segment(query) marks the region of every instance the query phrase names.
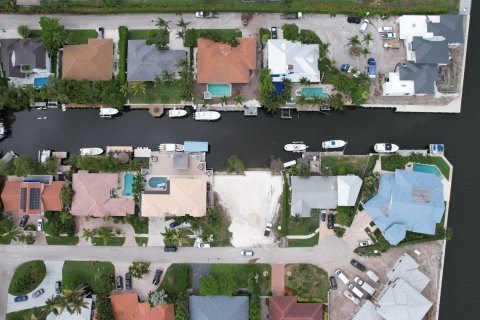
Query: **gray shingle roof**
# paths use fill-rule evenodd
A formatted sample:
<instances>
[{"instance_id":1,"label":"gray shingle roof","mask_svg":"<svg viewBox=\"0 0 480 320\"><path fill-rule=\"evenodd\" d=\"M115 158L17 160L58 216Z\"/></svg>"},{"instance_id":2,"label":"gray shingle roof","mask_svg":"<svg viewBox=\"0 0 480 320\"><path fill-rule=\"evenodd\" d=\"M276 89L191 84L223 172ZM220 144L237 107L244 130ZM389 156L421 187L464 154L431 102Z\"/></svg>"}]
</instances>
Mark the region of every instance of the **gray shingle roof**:
<instances>
[{"instance_id":1,"label":"gray shingle roof","mask_svg":"<svg viewBox=\"0 0 480 320\"><path fill-rule=\"evenodd\" d=\"M182 69L176 66L179 61L187 59L187 51L181 50L159 50L153 45L147 45L145 40L128 40L128 47L127 78L127 81L154 81L156 75L160 75L165 71L172 73L178 72Z\"/></svg>"},{"instance_id":2,"label":"gray shingle roof","mask_svg":"<svg viewBox=\"0 0 480 320\"><path fill-rule=\"evenodd\" d=\"M418 269L419 267L418 263L409 255L405 252L397 261L391 270L388 272L387 276L390 281L394 281L398 278L401 278L409 283L413 287L420 292L427 286L430 280L425 274Z\"/></svg>"},{"instance_id":3,"label":"gray shingle roof","mask_svg":"<svg viewBox=\"0 0 480 320\"><path fill-rule=\"evenodd\" d=\"M38 38L33 38L29 39L6 39L0 41L2 50L1 58L6 77L14 77L21 78L25 77L25 74L20 72L20 65L29 65L31 69L37 68L42 69L46 69L46 50L41 44L41 40ZM12 57L15 52L15 63L12 62Z\"/></svg>"},{"instance_id":4,"label":"gray shingle roof","mask_svg":"<svg viewBox=\"0 0 480 320\"><path fill-rule=\"evenodd\" d=\"M427 27L428 32L432 32L436 36L442 36L446 38L447 43L453 44L458 43L464 43L464 35L463 16L459 15L441 15L439 23L428 22Z\"/></svg>"},{"instance_id":5,"label":"gray shingle roof","mask_svg":"<svg viewBox=\"0 0 480 320\"><path fill-rule=\"evenodd\" d=\"M189 308L190 312L190 320L249 320L249 302L248 297L244 296L226 297L228 296L191 296Z\"/></svg>"},{"instance_id":6,"label":"gray shingle roof","mask_svg":"<svg viewBox=\"0 0 480 320\"><path fill-rule=\"evenodd\" d=\"M302 178L297 176L292 176L291 181L292 188L291 211L292 215L298 215L302 217L311 217L311 209L325 209L336 208L338 203L337 186L337 177L333 176L330 177L314 176L306 178Z\"/></svg>"},{"instance_id":7,"label":"gray shingle roof","mask_svg":"<svg viewBox=\"0 0 480 320\"><path fill-rule=\"evenodd\" d=\"M438 66L435 64L420 64L409 61L406 61L404 65L400 66L399 71L401 80L410 80L414 81L414 88L416 94L435 94L435 83L438 79Z\"/></svg>"},{"instance_id":8,"label":"gray shingle roof","mask_svg":"<svg viewBox=\"0 0 480 320\"><path fill-rule=\"evenodd\" d=\"M415 63L441 64L447 64L449 61L448 43L445 41L433 41L429 40L419 37L413 37L412 49L415 51Z\"/></svg>"}]
</instances>

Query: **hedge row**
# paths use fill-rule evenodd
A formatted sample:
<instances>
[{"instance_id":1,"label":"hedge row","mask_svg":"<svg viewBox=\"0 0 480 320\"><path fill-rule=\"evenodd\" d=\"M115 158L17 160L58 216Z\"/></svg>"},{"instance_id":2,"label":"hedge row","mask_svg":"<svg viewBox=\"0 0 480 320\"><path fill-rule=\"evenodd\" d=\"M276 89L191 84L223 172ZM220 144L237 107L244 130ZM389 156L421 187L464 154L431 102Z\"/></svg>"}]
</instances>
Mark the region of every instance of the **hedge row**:
<instances>
[{"instance_id":1,"label":"hedge row","mask_svg":"<svg viewBox=\"0 0 480 320\"><path fill-rule=\"evenodd\" d=\"M121 84L124 84L126 81L126 68L127 50L128 32L128 28L124 26L120 26L118 30L119 32L119 41L118 45L119 57L119 68L118 79Z\"/></svg>"}]
</instances>

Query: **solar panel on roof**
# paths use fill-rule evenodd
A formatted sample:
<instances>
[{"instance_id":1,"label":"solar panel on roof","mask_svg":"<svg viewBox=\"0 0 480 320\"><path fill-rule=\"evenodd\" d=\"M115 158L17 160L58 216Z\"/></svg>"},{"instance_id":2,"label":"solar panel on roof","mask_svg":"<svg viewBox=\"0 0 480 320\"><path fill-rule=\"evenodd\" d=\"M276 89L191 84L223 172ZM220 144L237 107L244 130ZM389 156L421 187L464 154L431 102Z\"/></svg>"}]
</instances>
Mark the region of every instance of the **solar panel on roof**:
<instances>
[{"instance_id":1,"label":"solar panel on roof","mask_svg":"<svg viewBox=\"0 0 480 320\"><path fill-rule=\"evenodd\" d=\"M25 188L21 188L20 206L20 209L24 211L26 210L26 201L27 189Z\"/></svg>"},{"instance_id":2,"label":"solar panel on roof","mask_svg":"<svg viewBox=\"0 0 480 320\"><path fill-rule=\"evenodd\" d=\"M30 192L29 207L30 210L36 210L40 209L40 189L38 188L30 188Z\"/></svg>"}]
</instances>

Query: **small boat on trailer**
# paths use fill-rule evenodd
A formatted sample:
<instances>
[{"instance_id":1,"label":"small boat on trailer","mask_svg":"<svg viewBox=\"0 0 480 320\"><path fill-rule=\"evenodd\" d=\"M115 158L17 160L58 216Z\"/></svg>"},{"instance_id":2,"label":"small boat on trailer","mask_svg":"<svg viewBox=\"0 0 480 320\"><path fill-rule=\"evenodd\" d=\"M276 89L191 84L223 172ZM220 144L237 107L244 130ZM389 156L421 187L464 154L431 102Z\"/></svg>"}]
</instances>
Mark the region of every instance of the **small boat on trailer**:
<instances>
[{"instance_id":1,"label":"small boat on trailer","mask_svg":"<svg viewBox=\"0 0 480 320\"><path fill-rule=\"evenodd\" d=\"M178 118L183 117L187 115L187 111L183 109L179 109L173 108L175 109L170 109L168 112L168 116L171 118Z\"/></svg>"},{"instance_id":2,"label":"small boat on trailer","mask_svg":"<svg viewBox=\"0 0 480 320\"><path fill-rule=\"evenodd\" d=\"M394 153L398 151L399 150L399 146L395 144L389 143L378 143L374 145L374 148L375 152L380 153Z\"/></svg>"},{"instance_id":3,"label":"small boat on trailer","mask_svg":"<svg viewBox=\"0 0 480 320\"><path fill-rule=\"evenodd\" d=\"M159 147L159 151L166 152L183 152L184 150L184 146L181 144L166 143L164 144L160 144Z\"/></svg>"},{"instance_id":4,"label":"small boat on trailer","mask_svg":"<svg viewBox=\"0 0 480 320\"><path fill-rule=\"evenodd\" d=\"M101 107L100 110L100 117L103 118L110 118L115 115L118 114L119 110L114 108L108 107Z\"/></svg>"},{"instance_id":5,"label":"small boat on trailer","mask_svg":"<svg viewBox=\"0 0 480 320\"><path fill-rule=\"evenodd\" d=\"M346 144L346 142L342 140L329 140L327 141L323 141L322 143L322 147L325 149L332 149L341 148L345 146Z\"/></svg>"},{"instance_id":6,"label":"small boat on trailer","mask_svg":"<svg viewBox=\"0 0 480 320\"><path fill-rule=\"evenodd\" d=\"M288 152L299 153L305 152L308 147L307 145L306 145L302 142L299 141L295 142L295 141L290 144L286 144L284 147L284 150Z\"/></svg>"},{"instance_id":7,"label":"small boat on trailer","mask_svg":"<svg viewBox=\"0 0 480 320\"><path fill-rule=\"evenodd\" d=\"M80 155L85 156L94 156L99 155L103 153L103 149L95 147L91 147L93 148L81 148L80 151Z\"/></svg>"},{"instance_id":8,"label":"small boat on trailer","mask_svg":"<svg viewBox=\"0 0 480 320\"><path fill-rule=\"evenodd\" d=\"M194 113L194 119L198 121L211 121L218 120L221 116L219 112L215 111L198 111Z\"/></svg>"}]
</instances>

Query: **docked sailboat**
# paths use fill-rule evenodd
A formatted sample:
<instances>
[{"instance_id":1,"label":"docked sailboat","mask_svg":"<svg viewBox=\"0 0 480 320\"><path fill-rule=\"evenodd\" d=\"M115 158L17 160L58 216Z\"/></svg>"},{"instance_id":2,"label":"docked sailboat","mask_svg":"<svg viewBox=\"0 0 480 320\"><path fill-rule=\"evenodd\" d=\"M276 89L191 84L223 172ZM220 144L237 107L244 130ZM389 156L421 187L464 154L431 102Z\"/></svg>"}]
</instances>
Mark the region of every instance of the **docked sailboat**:
<instances>
[{"instance_id":1,"label":"docked sailboat","mask_svg":"<svg viewBox=\"0 0 480 320\"><path fill-rule=\"evenodd\" d=\"M302 142L295 142L295 141L290 144L286 144L284 147L284 150L288 152L292 152L297 153L305 152L308 147L307 145L306 145Z\"/></svg>"},{"instance_id":2,"label":"docked sailboat","mask_svg":"<svg viewBox=\"0 0 480 320\"><path fill-rule=\"evenodd\" d=\"M159 145L159 150L163 152L183 152L184 150L184 146L181 144L165 143Z\"/></svg>"},{"instance_id":3,"label":"docked sailboat","mask_svg":"<svg viewBox=\"0 0 480 320\"><path fill-rule=\"evenodd\" d=\"M168 112L168 116L171 118L178 118L183 117L187 115L187 111L183 109L179 109L173 108L175 109L170 109Z\"/></svg>"},{"instance_id":4,"label":"docked sailboat","mask_svg":"<svg viewBox=\"0 0 480 320\"><path fill-rule=\"evenodd\" d=\"M341 148L345 146L346 144L346 142L342 140L329 140L327 141L323 141L322 143L322 147L325 149L332 149Z\"/></svg>"},{"instance_id":5,"label":"docked sailboat","mask_svg":"<svg viewBox=\"0 0 480 320\"><path fill-rule=\"evenodd\" d=\"M93 148L81 148L80 151L80 155L85 156L94 156L99 155L103 153L103 149L95 147L91 147Z\"/></svg>"},{"instance_id":6,"label":"docked sailboat","mask_svg":"<svg viewBox=\"0 0 480 320\"><path fill-rule=\"evenodd\" d=\"M114 108L108 107L101 107L100 110L100 117L103 118L110 118L114 115L118 114L119 110Z\"/></svg>"},{"instance_id":7,"label":"docked sailboat","mask_svg":"<svg viewBox=\"0 0 480 320\"><path fill-rule=\"evenodd\" d=\"M221 116L219 112L215 111L198 111L194 113L194 119L200 121L211 121L218 120Z\"/></svg>"},{"instance_id":8,"label":"docked sailboat","mask_svg":"<svg viewBox=\"0 0 480 320\"><path fill-rule=\"evenodd\" d=\"M398 151L399 150L399 146L395 144L389 143L378 143L374 145L374 148L375 152L380 153L394 153Z\"/></svg>"}]
</instances>

